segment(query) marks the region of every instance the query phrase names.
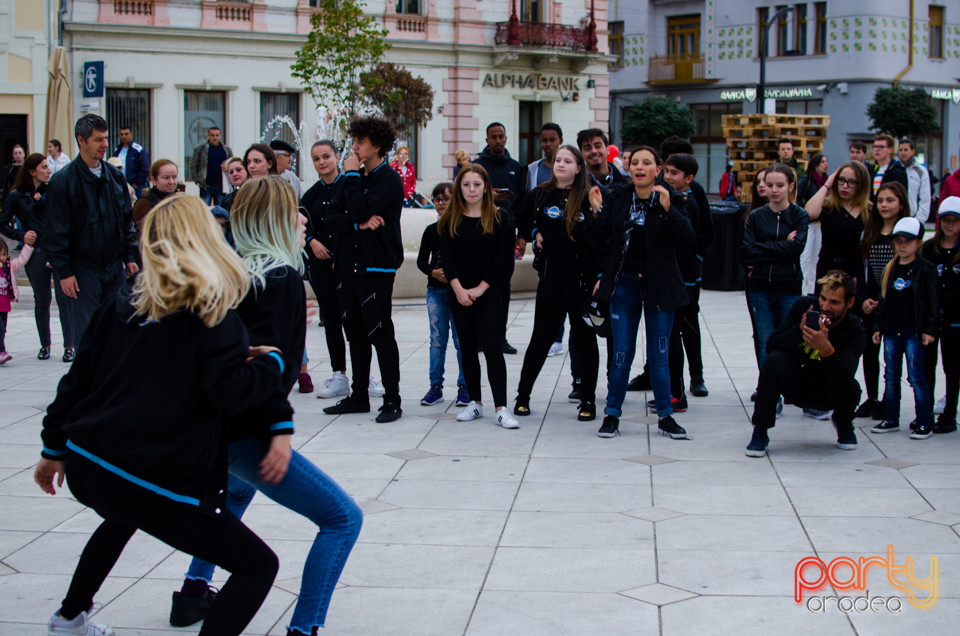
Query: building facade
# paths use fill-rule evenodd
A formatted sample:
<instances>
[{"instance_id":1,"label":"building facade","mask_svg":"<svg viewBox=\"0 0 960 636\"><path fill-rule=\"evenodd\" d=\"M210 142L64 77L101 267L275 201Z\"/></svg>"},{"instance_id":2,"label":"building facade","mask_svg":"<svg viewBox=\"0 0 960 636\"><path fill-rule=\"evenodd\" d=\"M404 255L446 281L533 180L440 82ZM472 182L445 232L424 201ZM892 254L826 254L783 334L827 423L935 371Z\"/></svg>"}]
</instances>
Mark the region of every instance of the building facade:
<instances>
[{"instance_id":1,"label":"building facade","mask_svg":"<svg viewBox=\"0 0 960 636\"><path fill-rule=\"evenodd\" d=\"M289 70L309 30L317 0L253 0L246 2L210 0L73 0L63 28L76 79L86 62L103 61L106 91L103 101L75 98L75 112L101 112L112 128L128 125L153 158L169 157L184 167L195 146L203 142L208 126L221 126L225 142L237 153L261 139L283 137L300 143L299 174L308 184L317 178L308 160L311 142L329 134L323 115ZM432 184L450 178L457 148L476 154L483 147L486 123L499 120L507 126L509 153L524 162L540 156L535 137L541 122L556 121L574 132L589 125L608 126L606 3L587 0L376 0L364 8L389 32L390 48L384 58L425 79L435 91L434 106L443 108L423 129L402 132L400 142L409 146L420 180L420 191L428 194Z\"/></svg>"},{"instance_id":2,"label":"building facade","mask_svg":"<svg viewBox=\"0 0 960 636\"><path fill-rule=\"evenodd\" d=\"M923 159L935 176L957 169L960 143L960 7L955 2L920 0L828 0L821 2L771 3L740 0L609 0L610 51L618 57L611 65L611 126L614 139L619 140L624 112L650 95L665 95L689 106L695 123L694 146L702 168L699 180L716 193L726 159L721 123L722 114L758 112L761 35L769 24L766 47L766 98L774 100L767 112L830 115L831 121L824 150L833 167L847 160L849 144L855 140L872 140L871 123L865 112L877 88L896 84L905 88L921 88L929 94L941 126L941 135L916 140ZM778 12L787 6L791 10L771 23Z\"/></svg>"}]
</instances>

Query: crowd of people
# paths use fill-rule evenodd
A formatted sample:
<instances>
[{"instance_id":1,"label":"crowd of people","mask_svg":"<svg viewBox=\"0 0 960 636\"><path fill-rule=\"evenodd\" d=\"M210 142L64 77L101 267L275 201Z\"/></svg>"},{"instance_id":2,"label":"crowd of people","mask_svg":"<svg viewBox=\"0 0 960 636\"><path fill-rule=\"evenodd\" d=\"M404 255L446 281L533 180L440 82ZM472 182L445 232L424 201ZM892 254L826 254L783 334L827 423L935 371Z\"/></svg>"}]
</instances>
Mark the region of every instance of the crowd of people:
<instances>
[{"instance_id":1,"label":"crowd of people","mask_svg":"<svg viewBox=\"0 0 960 636\"><path fill-rule=\"evenodd\" d=\"M110 164L106 121L88 114L75 124L79 156L68 162L57 139L48 143L49 156L21 153L0 218L0 233L25 245L14 259L0 246L0 365L10 360L1 341L19 268L25 269L34 291L40 360L50 359L51 280L59 308L65 362L72 362L43 423L43 451L34 480L52 495L68 473L74 496L105 518L83 552L65 601L48 621L48 633L113 634L89 619L94 595L135 530L141 529L196 557L172 601L170 623L178 627L205 621L200 634L238 634L258 610L277 571L276 555L239 521L257 490L317 523L319 531L307 561L288 635L316 634L363 520L359 508L333 480L290 447L294 424L288 393L293 389L338 401L323 410L330 415L371 412L371 398L382 398L375 421L383 424L401 419L400 358L392 317L393 282L403 261L400 216L416 199L416 175L406 146L395 149L398 133L387 119L363 116L349 123L350 155L329 139L314 142L309 155L319 178L305 193L291 163L298 150L281 139L251 145L241 156L234 155L215 126L192 154L189 170L201 197L186 196L175 161L150 158L124 125ZM485 128L486 145L476 158L457 152L454 180L435 185L430 198L438 217L422 234L416 267L424 274L430 336L428 387L419 404L429 406L444 401L446 351L451 334L457 354L456 420L465 422L484 418L480 354L484 357L497 426L515 430L532 411L531 394L547 357L561 350L566 328L576 418L587 423L603 415L597 436L616 437L627 391L651 391L660 433L674 440L688 437L674 416L691 408L687 395L707 397L698 314L702 264L713 242L713 221L690 141L671 135L658 147L630 146L614 164L605 131L588 127L566 145L560 125L546 122L538 132L542 157L525 166L510 157L506 125L494 121ZM915 404L912 440L955 431L960 358L960 197L942 194L934 208L912 141L900 141L900 161L893 159L893 139L877 134L872 148L876 163L864 164L862 143L850 147L851 160L831 172L826 156L814 155L802 171L789 138L778 141L779 159L756 175L739 247L759 373L747 456L764 457L785 402L816 419L833 419L839 449L856 450L855 417L873 417L877 434L899 430L901 365L905 356ZM506 339L511 276L529 244L538 281L531 334L510 408L506 356L518 352ZM305 279L317 298L332 375L315 388L307 368ZM947 386L940 417L933 420L938 345ZM171 399L145 415L137 401L161 384ZM646 343L644 371L630 378L642 318ZM598 396L601 337L606 343L606 393ZM215 564L232 573L221 591L209 586ZM935 236L924 244L924 220L936 210ZM735 175L725 172L724 198L736 198ZM884 393L878 389L880 347L885 354ZM855 375L863 358L866 401ZM381 382L371 378L372 350L376 352Z\"/></svg>"}]
</instances>

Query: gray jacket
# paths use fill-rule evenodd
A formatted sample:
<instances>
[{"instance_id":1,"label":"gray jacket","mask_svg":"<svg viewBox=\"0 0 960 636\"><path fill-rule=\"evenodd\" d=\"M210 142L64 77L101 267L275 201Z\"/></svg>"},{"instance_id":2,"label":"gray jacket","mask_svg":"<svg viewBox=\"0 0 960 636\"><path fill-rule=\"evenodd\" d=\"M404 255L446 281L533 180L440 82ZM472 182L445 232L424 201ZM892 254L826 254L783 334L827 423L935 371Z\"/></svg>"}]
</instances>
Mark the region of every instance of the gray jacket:
<instances>
[{"instance_id":1,"label":"gray jacket","mask_svg":"<svg viewBox=\"0 0 960 636\"><path fill-rule=\"evenodd\" d=\"M206 186L209 143L203 143L195 148L190 161L190 173L193 180L202 187ZM226 153L227 161L233 156L232 151L229 146L221 143Z\"/></svg>"},{"instance_id":2,"label":"gray jacket","mask_svg":"<svg viewBox=\"0 0 960 636\"><path fill-rule=\"evenodd\" d=\"M921 223L925 223L929 216L931 200L929 174L926 168L914 156L905 167L908 179L908 189L911 211L911 215L916 217Z\"/></svg>"}]
</instances>

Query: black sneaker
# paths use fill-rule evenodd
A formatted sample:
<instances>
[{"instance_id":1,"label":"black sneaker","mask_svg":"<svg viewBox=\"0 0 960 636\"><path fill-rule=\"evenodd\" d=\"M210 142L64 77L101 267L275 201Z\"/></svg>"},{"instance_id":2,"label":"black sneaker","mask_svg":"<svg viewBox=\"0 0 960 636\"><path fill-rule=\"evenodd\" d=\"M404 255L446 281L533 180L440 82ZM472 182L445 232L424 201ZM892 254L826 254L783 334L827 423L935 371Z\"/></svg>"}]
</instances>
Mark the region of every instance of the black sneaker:
<instances>
[{"instance_id":1,"label":"black sneaker","mask_svg":"<svg viewBox=\"0 0 960 636\"><path fill-rule=\"evenodd\" d=\"M918 424L916 419L915 419L910 422L909 426L909 430L912 432L916 430L918 428Z\"/></svg>"},{"instance_id":2,"label":"black sneaker","mask_svg":"<svg viewBox=\"0 0 960 636\"><path fill-rule=\"evenodd\" d=\"M568 396L568 402L575 403L579 404L582 400L580 390L581 384L579 381L575 381L573 384L571 393Z\"/></svg>"},{"instance_id":3,"label":"black sneaker","mask_svg":"<svg viewBox=\"0 0 960 636\"><path fill-rule=\"evenodd\" d=\"M765 428L754 426L751 440L746 449L745 454L749 457L755 457L759 458L765 456L767 447L769 444L769 437Z\"/></svg>"},{"instance_id":4,"label":"black sneaker","mask_svg":"<svg viewBox=\"0 0 960 636\"><path fill-rule=\"evenodd\" d=\"M867 418L872 416L878 406L882 408L882 404L878 400L869 398L856 409L854 416L856 418Z\"/></svg>"},{"instance_id":5,"label":"black sneaker","mask_svg":"<svg viewBox=\"0 0 960 636\"><path fill-rule=\"evenodd\" d=\"M606 415L603 420L602 424L597 433L598 437L605 438L611 438L619 434L619 418L611 415Z\"/></svg>"},{"instance_id":6,"label":"black sneaker","mask_svg":"<svg viewBox=\"0 0 960 636\"><path fill-rule=\"evenodd\" d=\"M351 395L339 401L334 405L323 409L324 414L370 413L370 408L369 400L362 400L355 398Z\"/></svg>"},{"instance_id":7,"label":"black sneaker","mask_svg":"<svg viewBox=\"0 0 960 636\"><path fill-rule=\"evenodd\" d=\"M517 354L518 350L514 347L504 338L502 345L502 353L507 354Z\"/></svg>"},{"instance_id":8,"label":"black sneaker","mask_svg":"<svg viewBox=\"0 0 960 636\"><path fill-rule=\"evenodd\" d=\"M671 407L675 413L680 413L688 411L688 401L685 395L684 396L671 398ZM651 409L656 410L656 400L654 399L647 402L647 406Z\"/></svg>"},{"instance_id":9,"label":"black sneaker","mask_svg":"<svg viewBox=\"0 0 960 636\"><path fill-rule=\"evenodd\" d=\"M690 385L690 391L693 396L698 397L705 397L709 395L709 392L705 385L704 381L702 377L691 378Z\"/></svg>"},{"instance_id":10,"label":"black sneaker","mask_svg":"<svg viewBox=\"0 0 960 636\"><path fill-rule=\"evenodd\" d=\"M648 373L642 373L632 379L631 379L627 386L627 391L645 391L652 390L652 386L651 386Z\"/></svg>"},{"instance_id":11,"label":"black sneaker","mask_svg":"<svg viewBox=\"0 0 960 636\"><path fill-rule=\"evenodd\" d=\"M668 415L660 419L658 426L661 432L673 439L687 439L687 434L685 429L678 425L672 417Z\"/></svg>"},{"instance_id":12,"label":"black sneaker","mask_svg":"<svg viewBox=\"0 0 960 636\"><path fill-rule=\"evenodd\" d=\"M897 423L886 420L882 420L879 424L875 425L870 429L872 433L881 434L891 432L895 432L899 430L899 424Z\"/></svg>"},{"instance_id":13,"label":"black sneaker","mask_svg":"<svg viewBox=\"0 0 960 636\"><path fill-rule=\"evenodd\" d=\"M516 399L515 406L513 411L515 415L520 416L529 416L531 412L529 404L529 397L519 396Z\"/></svg>"},{"instance_id":14,"label":"black sneaker","mask_svg":"<svg viewBox=\"0 0 960 636\"><path fill-rule=\"evenodd\" d=\"M756 402L756 401L758 397L758 391L756 390L751 394L750 399L751 402Z\"/></svg>"},{"instance_id":15,"label":"black sneaker","mask_svg":"<svg viewBox=\"0 0 960 636\"><path fill-rule=\"evenodd\" d=\"M837 445L839 449L851 451L852 450L856 450L858 444L854 428L852 426L842 431L837 428L838 434Z\"/></svg>"},{"instance_id":16,"label":"black sneaker","mask_svg":"<svg viewBox=\"0 0 960 636\"><path fill-rule=\"evenodd\" d=\"M187 627L204 620L218 592L216 588L209 586L202 596L194 597L188 597L177 591L173 592L171 610L169 620L170 624L175 627Z\"/></svg>"},{"instance_id":17,"label":"black sneaker","mask_svg":"<svg viewBox=\"0 0 960 636\"><path fill-rule=\"evenodd\" d=\"M391 402L385 402L378 410L379 412L375 419L376 423L388 423L398 420L402 415L402 410L399 405Z\"/></svg>"},{"instance_id":18,"label":"black sneaker","mask_svg":"<svg viewBox=\"0 0 960 636\"><path fill-rule=\"evenodd\" d=\"M941 415L938 418L936 423L933 427L933 434L946 434L954 432L957 430L957 423L955 419L948 419Z\"/></svg>"},{"instance_id":19,"label":"black sneaker","mask_svg":"<svg viewBox=\"0 0 960 636\"><path fill-rule=\"evenodd\" d=\"M594 402L584 401L579 406L578 421L594 421L596 418L596 406Z\"/></svg>"},{"instance_id":20,"label":"black sneaker","mask_svg":"<svg viewBox=\"0 0 960 636\"><path fill-rule=\"evenodd\" d=\"M910 439L914 439L919 440L926 439L932 436L934 431L932 425L926 424L928 425L919 425L910 435Z\"/></svg>"}]
</instances>

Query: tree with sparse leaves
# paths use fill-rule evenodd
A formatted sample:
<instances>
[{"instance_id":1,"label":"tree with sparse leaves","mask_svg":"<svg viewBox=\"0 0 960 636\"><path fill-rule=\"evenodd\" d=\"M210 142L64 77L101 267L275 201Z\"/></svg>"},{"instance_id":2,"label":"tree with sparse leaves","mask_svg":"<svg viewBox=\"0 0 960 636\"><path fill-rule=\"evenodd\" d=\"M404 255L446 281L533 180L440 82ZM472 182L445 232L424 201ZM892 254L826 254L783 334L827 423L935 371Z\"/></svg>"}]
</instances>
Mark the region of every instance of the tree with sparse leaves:
<instances>
[{"instance_id":1,"label":"tree with sparse leaves","mask_svg":"<svg viewBox=\"0 0 960 636\"><path fill-rule=\"evenodd\" d=\"M433 104L434 92L430 85L423 78L413 76L409 71L392 63L382 63L360 75L361 98L364 103L378 111L385 117L393 122L396 128L401 131L424 126L433 117Z\"/></svg>"},{"instance_id":2,"label":"tree with sparse leaves","mask_svg":"<svg viewBox=\"0 0 960 636\"><path fill-rule=\"evenodd\" d=\"M676 135L682 138L689 138L695 130L689 108L678 104L668 97L648 97L642 102L630 108L624 116L622 127L623 143L628 144L647 145L657 149L664 139L672 135Z\"/></svg>"},{"instance_id":3,"label":"tree with sparse leaves","mask_svg":"<svg viewBox=\"0 0 960 636\"><path fill-rule=\"evenodd\" d=\"M360 75L379 61L390 45L385 38L389 33L378 26L376 18L363 12L364 3L357 0L322 0L318 12L311 17L312 29L305 44L296 52L296 60L291 66L293 76L298 78L317 104L325 106L342 129L356 111L360 97Z\"/></svg>"},{"instance_id":4,"label":"tree with sparse leaves","mask_svg":"<svg viewBox=\"0 0 960 636\"><path fill-rule=\"evenodd\" d=\"M936 111L930 102L930 96L921 88L910 89L881 87L876 90L874 100L866 109L866 113L873 123L871 129L881 133L889 134L898 139L906 136L915 137L935 136L940 134L940 127L937 121Z\"/></svg>"}]
</instances>

